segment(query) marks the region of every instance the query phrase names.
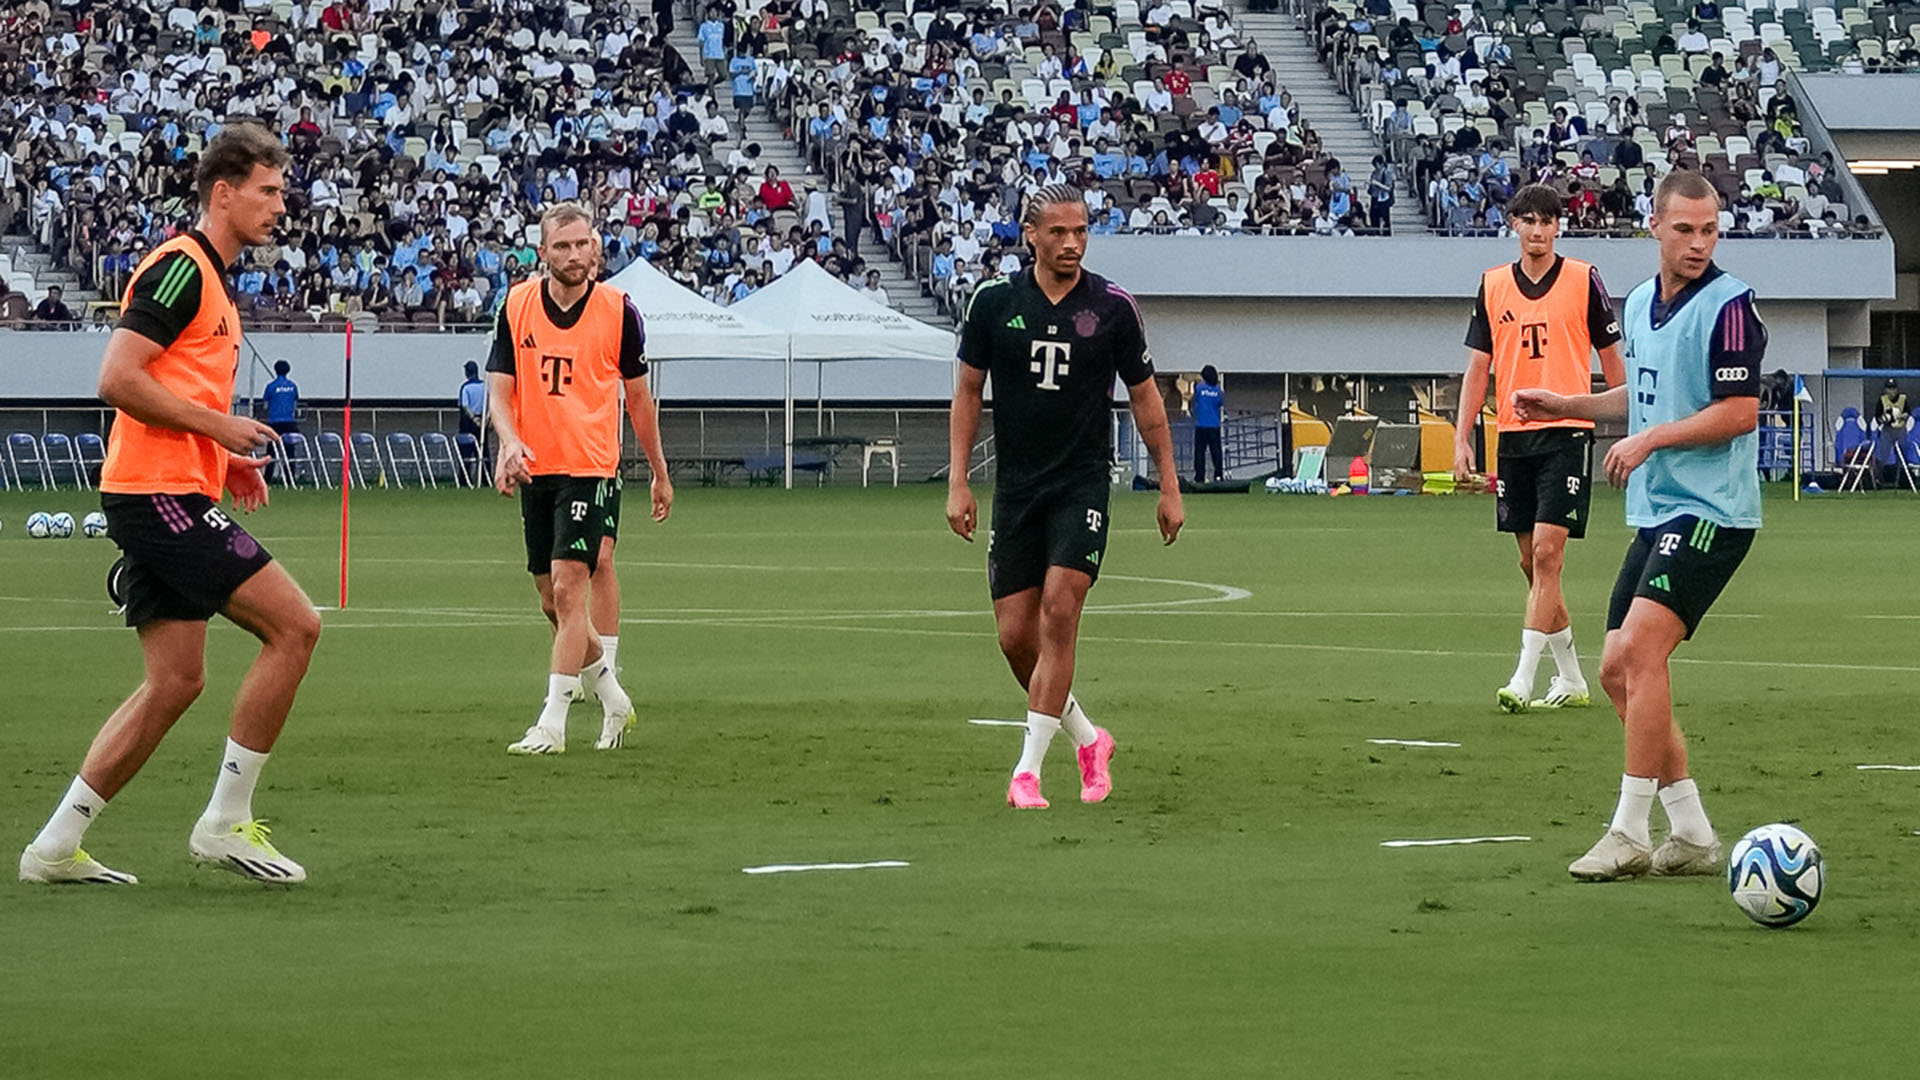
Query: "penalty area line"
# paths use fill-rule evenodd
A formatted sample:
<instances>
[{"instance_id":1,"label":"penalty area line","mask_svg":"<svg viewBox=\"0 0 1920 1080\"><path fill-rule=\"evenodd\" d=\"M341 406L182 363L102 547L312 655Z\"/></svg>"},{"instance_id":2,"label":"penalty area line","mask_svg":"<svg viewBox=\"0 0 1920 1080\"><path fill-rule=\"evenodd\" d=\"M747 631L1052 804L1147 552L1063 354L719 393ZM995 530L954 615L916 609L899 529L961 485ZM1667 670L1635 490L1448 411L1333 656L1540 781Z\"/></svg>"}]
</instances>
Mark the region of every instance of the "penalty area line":
<instances>
[{"instance_id":1,"label":"penalty area line","mask_svg":"<svg viewBox=\"0 0 1920 1080\"><path fill-rule=\"evenodd\" d=\"M879 860L866 862L845 862L782 864L774 864L742 868L742 872L751 875L761 875L818 871L843 871L888 868L903 868L911 865L905 860Z\"/></svg>"},{"instance_id":2,"label":"penalty area line","mask_svg":"<svg viewBox=\"0 0 1920 1080\"><path fill-rule=\"evenodd\" d=\"M1884 771L1907 772L1920 772L1920 764L1860 764L1855 766L1857 771Z\"/></svg>"}]
</instances>

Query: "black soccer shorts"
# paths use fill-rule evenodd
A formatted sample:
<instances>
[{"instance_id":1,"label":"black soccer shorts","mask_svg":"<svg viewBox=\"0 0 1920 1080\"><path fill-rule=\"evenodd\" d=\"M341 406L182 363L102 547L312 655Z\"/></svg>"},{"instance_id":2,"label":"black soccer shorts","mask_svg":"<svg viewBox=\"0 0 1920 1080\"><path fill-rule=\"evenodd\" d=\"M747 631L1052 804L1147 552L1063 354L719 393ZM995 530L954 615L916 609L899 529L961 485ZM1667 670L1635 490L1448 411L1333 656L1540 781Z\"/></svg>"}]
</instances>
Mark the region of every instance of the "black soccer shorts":
<instances>
[{"instance_id":1,"label":"black soccer shorts","mask_svg":"<svg viewBox=\"0 0 1920 1080\"><path fill-rule=\"evenodd\" d=\"M203 494L102 494L101 504L108 521L109 535L123 552L124 566L119 583L128 627L163 619L206 621L225 608L233 593L272 560L272 556L213 500Z\"/></svg>"},{"instance_id":2,"label":"black soccer shorts","mask_svg":"<svg viewBox=\"0 0 1920 1080\"><path fill-rule=\"evenodd\" d=\"M1608 632L1622 627L1635 597L1646 597L1666 607L1682 618L1689 639L1746 556L1758 530L1726 528L1693 516L1680 516L1656 527L1639 529L1631 543L1612 593L1607 622Z\"/></svg>"},{"instance_id":3,"label":"black soccer shorts","mask_svg":"<svg viewBox=\"0 0 1920 1080\"><path fill-rule=\"evenodd\" d=\"M1037 492L1004 494L996 491L989 534L988 573L990 596L996 600L1042 585L1050 565L1076 569L1097 580L1107 541L1109 520L1108 510L1110 489L1105 476L1100 479Z\"/></svg>"},{"instance_id":4,"label":"black soccer shorts","mask_svg":"<svg viewBox=\"0 0 1920 1080\"><path fill-rule=\"evenodd\" d=\"M605 532L607 498L614 481L608 478L543 475L521 486L521 506L529 572L537 576L550 574L554 560L570 560L585 563L590 573L597 568L601 539Z\"/></svg>"},{"instance_id":5,"label":"black soccer shorts","mask_svg":"<svg viewBox=\"0 0 1920 1080\"><path fill-rule=\"evenodd\" d=\"M1509 533L1531 533L1536 523L1565 526L1571 539L1584 538L1590 506L1593 433L1582 429L1560 429L1548 437L1553 448L1547 453L1519 456L1500 453L1497 468L1496 501L1497 531Z\"/></svg>"}]
</instances>

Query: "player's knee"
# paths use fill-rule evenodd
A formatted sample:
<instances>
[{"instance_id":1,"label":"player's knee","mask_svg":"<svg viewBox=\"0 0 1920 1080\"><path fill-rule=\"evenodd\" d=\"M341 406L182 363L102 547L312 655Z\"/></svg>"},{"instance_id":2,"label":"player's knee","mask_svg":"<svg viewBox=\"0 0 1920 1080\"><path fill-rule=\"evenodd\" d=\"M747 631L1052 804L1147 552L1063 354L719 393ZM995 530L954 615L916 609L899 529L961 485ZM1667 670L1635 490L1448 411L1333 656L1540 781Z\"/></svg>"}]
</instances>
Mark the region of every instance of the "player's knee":
<instances>
[{"instance_id":1,"label":"player's knee","mask_svg":"<svg viewBox=\"0 0 1920 1080\"><path fill-rule=\"evenodd\" d=\"M284 647L309 657L316 647L322 632L322 624L317 612L304 606L283 624L276 636Z\"/></svg>"},{"instance_id":2,"label":"player's knee","mask_svg":"<svg viewBox=\"0 0 1920 1080\"><path fill-rule=\"evenodd\" d=\"M1076 627L1082 605L1082 598L1070 594L1056 593L1044 597L1041 606L1042 633L1049 635L1069 633Z\"/></svg>"},{"instance_id":3,"label":"player's knee","mask_svg":"<svg viewBox=\"0 0 1920 1080\"><path fill-rule=\"evenodd\" d=\"M1603 655L1601 678L1603 687L1610 695L1623 694L1634 680L1660 659L1630 632L1620 632L1608 645Z\"/></svg>"},{"instance_id":4,"label":"player's knee","mask_svg":"<svg viewBox=\"0 0 1920 1080\"><path fill-rule=\"evenodd\" d=\"M1000 624L997 633L999 648L1008 659L1017 659L1031 654L1036 651L1036 643L1033 625L1024 621L1010 621Z\"/></svg>"},{"instance_id":5,"label":"player's knee","mask_svg":"<svg viewBox=\"0 0 1920 1080\"><path fill-rule=\"evenodd\" d=\"M1531 552L1523 551L1519 557L1519 567L1522 573L1530 583L1533 579L1535 566L1534 557Z\"/></svg>"},{"instance_id":6,"label":"player's knee","mask_svg":"<svg viewBox=\"0 0 1920 1080\"><path fill-rule=\"evenodd\" d=\"M1556 546L1544 545L1537 545L1530 558L1529 576L1541 575L1557 579L1564 567L1564 550Z\"/></svg>"},{"instance_id":7,"label":"player's knee","mask_svg":"<svg viewBox=\"0 0 1920 1080\"><path fill-rule=\"evenodd\" d=\"M196 665L189 667L181 667L150 673L147 680L149 692L158 702L169 707L182 710L198 698L205 686L204 667Z\"/></svg>"}]
</instances>

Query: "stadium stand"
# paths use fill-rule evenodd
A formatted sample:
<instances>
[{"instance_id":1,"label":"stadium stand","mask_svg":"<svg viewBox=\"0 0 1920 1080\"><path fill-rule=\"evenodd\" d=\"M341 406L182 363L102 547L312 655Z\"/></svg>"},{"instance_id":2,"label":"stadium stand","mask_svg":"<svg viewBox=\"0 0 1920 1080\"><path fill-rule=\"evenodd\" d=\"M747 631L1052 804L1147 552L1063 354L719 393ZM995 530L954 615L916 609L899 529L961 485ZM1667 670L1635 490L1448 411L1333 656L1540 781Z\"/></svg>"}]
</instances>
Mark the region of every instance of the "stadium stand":
<instances>
[{"instance_id":1,"label":"stadium stand","mask_svg":"<svg viewBox=\"0 0 1920 1080\"><path fill-rule=\"evenodd\" d=\"M85 322L90 302L116 296L142 253L189 219L193 155L224 124L250 115L272 122L294 149L285 237L247 255L233 278L250 326L340 328L348 319L397 331L483 323L495 300L530 263L538 210L557 198L586 201L605 224L609 273L641 257L723 304L742 297L804 256L914 314L957 311L973 281L1019 265L1016 213L1021 192L1044 179L1076 179L1089 188L1100 232L1368 232L1368 168L1332 157L1288 83L1311 67L1275 69L1229 11L1179 0L880 11L868 0L785 0L639 15L628 5L531 0L436 5L405 0L228 0L219 8L30 0L1 15L0 82L13 106L0 121L0 217L10 223L5 282L29 308L0 295L0 316L25 325ZM65 319L33 317L55 284L73 309Z\"/></svg>"},{"instance_id":2,"label":"stadium stand","mask_svg":"<svg viewBox=\"0 0 1920 1080\"><path fill-rule=\"evenodd\" d=\"M1679 0L1561 6L1411 4L1372 0L1363 7L1329 3L1312 13L1309 34L1337 79L1366 113L1391 157L1409 172L1430 226L1451 235L1489 235L1503 231L1501 204L1514 187L1533 181L1553 183L1569 200L1569 233L1632 235L1645 230L1655 175L1678 166L1707 173L1723 197L1722 231L1733 236L1839 237L1878 234L1878 225L1848 207L1841 162L1807 136L1792 88L1791 70L1903 70L1920 65L1919 15L1909 6L1803 6L1800 0L1748 7Z\"/></svg>"}]
</instances>

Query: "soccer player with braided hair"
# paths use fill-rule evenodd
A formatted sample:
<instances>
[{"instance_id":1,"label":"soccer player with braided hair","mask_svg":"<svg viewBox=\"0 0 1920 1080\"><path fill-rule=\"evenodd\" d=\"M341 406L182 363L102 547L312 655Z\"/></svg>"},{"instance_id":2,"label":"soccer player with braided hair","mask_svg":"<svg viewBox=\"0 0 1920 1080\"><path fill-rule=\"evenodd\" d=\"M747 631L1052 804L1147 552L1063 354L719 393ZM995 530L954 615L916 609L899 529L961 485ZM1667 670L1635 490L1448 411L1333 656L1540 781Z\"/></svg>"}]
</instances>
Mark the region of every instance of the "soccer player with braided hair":
<instances>
[{"instance_id":1,"label":"soccer player with braided hair","mask_svg":"<svg viewBox=\"0 0 1920 1080\"><path fill-rule=\"evenodd\" d=\"M1055 733L1064 729L1077 747L1082 802L1100 803L1111 791L1112 736L1091 722L1072 691L1080 613L1104 558L1109 522L1111 391L1116 374L1126 386L1137 430L1150 451L1162 485L1157 508L1157 525L1165 544L1173 543L1185 522L1167 416L1154 373L1139 308L1128 292L1080 266L1087 245L1089 213L1081 188L1051 183L1029 194L1020 221L1034 256L1033 268L980 285L967 308L959 339L960 374L951 410L948 525L970 542L977 526L977 504L966 480L988 378L992 378L998 470L989 535L988 579L1001 649L1028 697L1024 746L1007 791L1008 804L1028 810L1048 807L1040 789L1041 762Z\"/></svg>"}]
</instances>

